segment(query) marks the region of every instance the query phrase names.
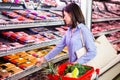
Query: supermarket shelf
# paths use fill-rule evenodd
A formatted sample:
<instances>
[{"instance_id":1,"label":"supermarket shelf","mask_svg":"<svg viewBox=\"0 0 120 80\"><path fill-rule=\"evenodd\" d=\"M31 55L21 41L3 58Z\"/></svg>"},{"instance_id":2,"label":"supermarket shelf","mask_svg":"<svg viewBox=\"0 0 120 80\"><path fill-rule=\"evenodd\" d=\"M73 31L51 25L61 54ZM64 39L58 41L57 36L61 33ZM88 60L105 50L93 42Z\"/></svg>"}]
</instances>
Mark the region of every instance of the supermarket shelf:
<instances>
[{"instance_id":1,"label":"supermarket shelf","mask_svg":"<svg viewBox=\"0 0 120 80\"><path fill-rule=\"evenodd\" d=\"M105 31L94 34L95 37L102 35L109 34L120 31L120 29L112 29L114 30Z\"/></svg>"},{"instance_id":2,"label":"supermarket shelf","mask_svg":"<svg viewBox=\"0 0 120 80\"><path fill-rule=\"evenodd\" d=\"M120 1L115 0L117 1L113 0L115 1L105 0L100 2L104 2L114 4L120 4ZM94 1L99 2L98 0L94 0Z\"/></svg>"},{"instance_id":3,"label":"supermarket shelf","mask_svg":"<svg viewBox=\"0 0 120 80\"><path fill-rule=\"evenodd\" d=\"M18 4L7 2L0 2L0 10L11 10L9 9L13 10L11 9L15 10L13 9L20 9L18 10L22 9L26 9L27 8L23 5L25 4Z\"/></svg>"},{"instance_id":4,"label":"supermarket shelf","mask_svg":"<svg viewBox=\"0 0 120 80\"><path fill-rule=\"evenodd\" d=\"M17 80L26 76L40 70L45 67L47 67L47 63L43 63L41 66L37 67L38 66L33 66L27 69L20 73L14 75L8 78L7 80ZM68 54L63 54L58 57L56 57L50 60L49 62L56 63L62 60L67 59L68 59Z\"/></svg>"},{"instance_id":5,"label":"supermarket shelf","mask_svg":"<svg viewBox=\"0 0 120 80\"><path fill-rule=\"evenodd\" d=\"M92 19L92 22L101 22L114 20L120 20L120 17L116 18L106 18L96 19Z\"/></svg>"},{"instance_id":6,"label":"supermarket shelf","mask_svg":"<svg viewBox=\"0 0 120 80\"><path fill-rule=\"evenodd\" d=\"M61 11L49 10L51 12L60 16L62 16L62 12Z\"/></svg>"},{"instance_id":7,"label":"supermarket shelf","mask_svg":"<svg viewBox=\"0 0 120 80\"><path fill-rule=\"evenodd\" d=\"M120 42L120 39L116 40L110 42L114 44L115 43L116 43Z\"/></svg>"},{"instance_id":8,"label":"supermarket shelf","mask_svg":"<svg viewBox=\"0 0 120 80\"><path fill-rule=\"evenodd\" d=\"M19 52L25 51L33 49L47 46L51 45L56 44L60 41L60 37L59 39L56 39L44 42L40 43L32 44L28 44L23 47L18 48L10 50L2 51L0 53L0 57L7 55L12 54Z\"/></svg>"},{"instance_id":9,"label":"supermarket shelf","mask_svg":"<svg viewBox=\"0 0 120 80\"><path fill-rule=\"evenodd\" d=\"M63 20L59 20L55 19L56 20L44 20L37 22L29 23L21 24L17 23L19 24L10 24L4 25L0 25L0 30L13 29L27 28L36 27L46 26L50 26L63 25L65 24Z\"/></svg>"}]
</instances>

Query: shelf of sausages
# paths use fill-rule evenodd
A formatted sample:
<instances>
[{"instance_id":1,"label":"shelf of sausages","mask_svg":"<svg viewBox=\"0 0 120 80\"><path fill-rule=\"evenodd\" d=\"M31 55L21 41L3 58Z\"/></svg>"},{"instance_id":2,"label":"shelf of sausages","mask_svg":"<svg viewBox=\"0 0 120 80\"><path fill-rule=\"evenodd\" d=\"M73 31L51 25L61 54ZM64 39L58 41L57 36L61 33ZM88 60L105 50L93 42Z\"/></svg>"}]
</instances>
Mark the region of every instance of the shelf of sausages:
<instances>
[{"instance_id":1,"label":"shelf of sausages","mask_svg":"<svg viewBox=\"0 0 120 80\"><path fill-rule=\"evenodd\" d=\"M35 27L46 26L62 25L64 25L64 20L62 19L63 18L53 13L45 11L41 11L29 10L14 10L8 11L2 10L0 13L1 13L0 18L0 30L10 29L23 28Z\"/></svg>"},{"instance_id":2,"label":"shelf of sausages","mask_svg":"<svg viewBox=\"0 0 120 80\"><path fill-rule=\"evenodd\" d=\"M63 26L59 27L52 28L48 27L51 29L45 28L47 27L36 28L32 28L23 30L23 28L20 32L20 29L16 30L6 31L1 31L0 34L1 35L0 42L0 56L4 56L10 54L23 51L30 50L34 48L37 48L46 46L54 44L57 44L60 40L63 35L67 29L67 27L66 26Z\"/></svg>"},{"instance_id":3,"label":"shelf of sausages","mask_svg":"<svg viewBox=\"0 0 120 80\"><path fill-rule=\"evenodd\" d=\"M120 10L119 9L120 5L118 4L114 4L105 2L93 1L92 10L92 22L98 22L105 21L116 20L120 20Z\"/></svg>"},{"instance_id":4,"label":"shelf of sausages","mask_svg":"<svg viewBox=\"0 0 120 80\"><path fill-rule=\"evenodd\" d=\"M103 35L104 34L108 34L120 31L120 21L109 21L105 22L93 23L92 24L92 32L94 35L95 36Z\"/></svg>"},{"instance_id":5,"label":"shelf of sausages","mask_svg":"<svg viewBox=\"0 0 120 80\"><path fill-rule=\"evenodd\" d=\"M0 58L0 79L6 79L13 80L17 80L28 75L37 71L41 69L43 69L41 68L47 66L47 64L45 64L41 66L37 67L36 65L35 67L35 64L38 58L46 55L49 51L55 47L55 45L51 45L49 46L43 47L27 51L20 52L4 56ZM64 59L67 59L68 57L67 52L67 48L65 47L59 54L52 59L50 61L54 63L55 63Z\"/></svg>"}]
</instances>

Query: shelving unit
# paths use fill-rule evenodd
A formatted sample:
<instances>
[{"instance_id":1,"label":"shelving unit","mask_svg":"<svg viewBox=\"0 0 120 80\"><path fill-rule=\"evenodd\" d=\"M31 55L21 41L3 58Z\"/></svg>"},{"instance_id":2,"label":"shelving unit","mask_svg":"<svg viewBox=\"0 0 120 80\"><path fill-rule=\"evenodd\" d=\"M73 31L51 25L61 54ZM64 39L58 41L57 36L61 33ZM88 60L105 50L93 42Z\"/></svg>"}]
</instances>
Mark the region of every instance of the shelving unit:
<instances>
[{"instance_id":1,"label":"shelving unit","mask_svg":"<svg viewBox=\"0 0 120 80\"><path fill-rule=\"evenodd\" d=\"M10 23L6 24L0 24L0 30L4 30L15 29L30 28L41 27L45 26L43 27L50 26L60 26L65 24L63 19L62 18L60 19L49 19L41 20L33 22L27 23L18 23L10 24L12 23L8 24ZM0 51L0 57L1 57L12 54L19 52L26 51L38 48L47 46L51 45L56 44L60 41L61 37L60 38L54 39L47 41L46 41L39 43L34 43L26 44L22 47L18 48L14 48L9 50ZM21 78L31 74L37 71L42 69L43 68L47 66L47 64L45 63L41 65L42 66L37 67L34 65L35 66L31 66L27 68L21 72L20 72L16 74L14 74L4 80L17 80ZM7 3L0 3L0 10L12 10L17 9L24 10L25 8L26 7L21 4ZM68 58L68 54L64 54L60 55L50 60L50 62L51 62L55 63ZM4 6L4 9L1 8Z\"/></svg>"},{"instance_id":2,"label":"shelving unit","mask_svg":"<svg viewBox=\"0 0 120 80\"><path fill-rule=\"evenodd\" d=\"M45 67L47 67L47 63L43 63L42 65L38 67L36 66L32 66L26 69L22 72L11 76L12 77L6 78L9 80L17 80L28 75L40 70ZM62 54L64 55L60 55L59 57L56 57L50 60L50 62L55 63L56 63L60 61L68 58L68 54Z\"/></svg>"},{"instance_id":3,"label":"shelving unit","mask_svg":"<svg viewBox=\"0 0 120 80\"><path fill-rule=\"evenodd\" d=\"M0 57L11 54L18 53L16 52L28 51L29 50L38 48L48 46L53 44L57 44L60 40L61 39L56 39L49 41L36 44L32 43L34 44L27 44L22 47L10 50L1 51L0 53Z\"/></svg>"},{"instance_id":4,"label":"shelving unit","mask_svg":"<svg viewBox=\"0 0 120 80\"><path fill-rule=\"evenodd\" d=\"M0 25L0 30L6 30L13 29L28 28L40 27L45 26L54 26L63 25L65 24L63 20L61 19L62 20L58 20L54 19L56 20L42 20L37 22L25 23L18 24L16 23L14 24ZM1 51L0 53L0 57L11 54L23 51L25 51L37 48L48 46L53 44L57 44L60 40L60 38L58 39L56 39L45 42L40 43L36 44L35 43L27 44L22 47L10 50ZM48 65L45 63L42 64L42 65L38 67L34 66L29 66L31 67L27 68L23 71L19 73L15 74L10 77L9 77L6 79L4 80L17 80L28 75L40 70ZM56 57L50 60L50 62L51 62L55 63L65 59L68 59L68 54L63 54L61 55ZM100 22L109 21L116 20L120 20L120 18L105 18L103 19L95 19L91 21L94 22ZM105 34L109 34L111 33L120 31L120 29L113 29L113 30L101 32L94 35L95 36L99 36ZM91 20L88 19L91 19L89 14L88 13L86 17L86 14L87 12L84 13L86 20L89 22L86 22L89 28L90 26L90 24L89 24ZM117 41L110 42L113 43L120 42L120 40L115 40ZM3 3L2 6L0 2L0 10L4 5ZM18 6L20 9L24 9L23 7L19 7L22 5ZM14 11L14 7L15 9L17 5L15 4L16 5L12 8ZM87 3L90 1L86 1L86 6L88 4ZM6 7L8 8L4 8L6 9L10 9L10 7ZM88 7L91 6L89 3L89 6L87 6L87 7L92 8L90 7ZM85 10L84 8L81 9ZM84 0L81 1L84 2ZM91 10L87 11L90 12L90 11ZM84 5L83 3L82 5ZM85 8L87 9L89 8ZM8 6L8 3L7 4Z\"/></svg>"},{"instance_id":5,"label":"shelving unit","mask_svg":"<svg viewBox=\"0 0 120 80\"><path fill-rule=\"evenodd\" d=\"M119 0L117 1L119 2L113 2L112 0L93 0L92 11L90 11L94 14L93 10L94 11L96 11L96 13L93 17L93 15L91 16L92 20L91 19L91 24L94 24L92 25L91 26L91 31L93 31L94 37L97 37L101 35L105 35L107 36L105 37L110 36L113 34L115 35L115 33L120 31L120 29L119 24L117 26L115 22L116 21L119 23L120 19L120 15L112 13L115 14L113 15L115 16L111 15L113 10L112 10L110 11L105 8L108 6L103 7L105 6L101 4L106 3L119 5L120 4ZM110 75L106 75L106 73L109 74L110 69L111 70L115 70L115 69L117 70L117 68L112 67L115 65L116 67L116 63L119 63L120 61L119 57L120 57L119 53L115 52L117 53L115 54L117 57L113 59L111 59L111 61L101 68L100 71L101 73L103 70L103 73L99 75L99 79L101 80L108 79L108 80L110 79L112 80L115 76L116 75L120 72L119 70L117 74L116 71L115 71ZM114 43L116 44L120 42L120 37L117 41L116 39L112 41L109 42L114 45ZM106 11L109 11L105 13L110 13L110 14L108 17L107 14L103 13ZM107 58L108 57L113 55L109 54L108 54ZM93 25L95 24L93 23L98 24L100 23L100 25ZM97 3L95 6L94 2L96 1ZM108 23L107 25L102 24L105 23L105 24ZM113 24L109 23L112 22L113 22ZM116 50L117 52L117 48L115 48ZM111 25L110 27L108 26ZM104 59L103 60L106 62ZM113 5L112 8L113 9ZM100 11L100 15L99 13ZM113 75L114 73L114 77ZM100 5L97 5L98 4ZM115 27L112 27L113 26ZM106 27L108 28L105 28ZM112 75L112 78L111 76Z\"/></svg>"},{"instance_id":6,"label":"shelving unit","mask_svg":"<svg viewBox=\"0 0 120 80\"><path fill-rule=\"evenodd\" d=\"M102 23L100 22L113 21L120 21L120 17L118 14L117 16L119 16L119 17L104 17L104 15L100 18L96 19L92 19L92 22L90 23L100 23L98 22ZM110 34L116 32L120 31L120 28L116 28L118 29L113 29L99 32L94 34L95 37L102 35ZM93 2L96 1L97 2L104 3L109 3L119 5L120 4L119 0L118 2L116 1L105 1L93 0ZM103 12L107 11L106 8L108 6L104 6ZM112 43L116 43L120 41L120 40L114 40L116 41L112 41ZM97 6L98 3L96 5L94 2L94 6L99 7L101 6ZM98 9L98 10L95 11L99 11L99 10L99 8L95 8ZM103 9L103 5L101 5L102 7ZM99 4L99 5L100 5L101 4ZM93 10L94 10L94 9L93 8ZM101 12L102 12L102 11L101 10ZM91 28L92 28L92 27L91 26Z\"/></svg>"}]
</instances>

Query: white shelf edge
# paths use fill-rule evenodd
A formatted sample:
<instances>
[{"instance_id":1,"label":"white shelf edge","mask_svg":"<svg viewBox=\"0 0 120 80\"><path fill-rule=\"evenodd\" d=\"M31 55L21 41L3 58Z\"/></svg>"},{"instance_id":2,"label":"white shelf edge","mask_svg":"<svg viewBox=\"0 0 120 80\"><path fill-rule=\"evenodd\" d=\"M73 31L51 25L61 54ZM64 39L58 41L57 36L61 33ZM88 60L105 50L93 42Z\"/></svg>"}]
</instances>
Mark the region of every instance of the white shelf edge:
<instances>
[{"instance_id":1,"label":"white shelf edge","mask_svg":"<svg viewBox=\"0 0 120 80\"><path fill-rule=\"evenodd\" d=\"M111 42L112 44L120 42L120 39L112 41Z\"/></svg>"},{"instance_id":2,"label":"white shelf edge","mask_svg":"<svg viewBox=\"0 0 120 80\"><path fill-rule=\"evenodd\" d=\"M43 21L35 23L33 21L33 23L19 24L12 24L4 25L0 25L0 30L10 29L14 29L27 28L36 27L47 26L51 26L60 25L64 25L65 24L63 20L56 20L52 21L47 21L41 22Z\"/></svg>"},{"instance_id":3,"label":"white shelf edge","mask_svg":"<svg viewBox=\"0 0 120 80\"><path fill-rule=\"evenodd\" d=\"M56 44L60 41L60 37L59 39L56 39L44 42L36 44L28 44L23 47L14 49L12 50L1 51L0 53L0 57L7 55L12 54L19 52L30 50L37 48L43 47L51 45Z\"/></svg>"},{"instance_id":4,"label":"white shelf edge","mask_svg":"<svg viewBox=\"0 0 120 80\"><path fill-rule=\"evenodd\" d=\"M92 22L98 22L107 21L116 20L120 20L119 16L118 18L106 18L96 19L92 19Z\"/></svg>"},{"instance_id":5,"label":"white shelf edge","mask_svg":"<svg viewBox=\"0 0 120 80\"><path fill-rule=\"evenodd\" d=\"M112 29L114 30L104 31L94 34L95 37L102 35L108 34L120 31L120 29Z\"/></svg>"}]
</instances>

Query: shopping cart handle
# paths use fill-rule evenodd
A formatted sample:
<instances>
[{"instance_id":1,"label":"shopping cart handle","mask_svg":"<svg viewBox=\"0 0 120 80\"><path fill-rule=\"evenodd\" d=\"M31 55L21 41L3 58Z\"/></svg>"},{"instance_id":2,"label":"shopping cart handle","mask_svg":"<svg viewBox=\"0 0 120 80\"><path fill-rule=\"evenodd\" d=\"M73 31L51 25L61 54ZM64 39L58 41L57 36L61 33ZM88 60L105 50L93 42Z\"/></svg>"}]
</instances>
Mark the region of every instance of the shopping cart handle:
<instances>
[{"instance_id":1,"label":"shopping cart handle","mask_svg":"<svg viewBox=\"0 0 120 80\"><path fill-rule=\"evenodd\" d=\"M97 76L98 74L99 76L100 69L96 69Z\"/></svg>"}]
</instances>

